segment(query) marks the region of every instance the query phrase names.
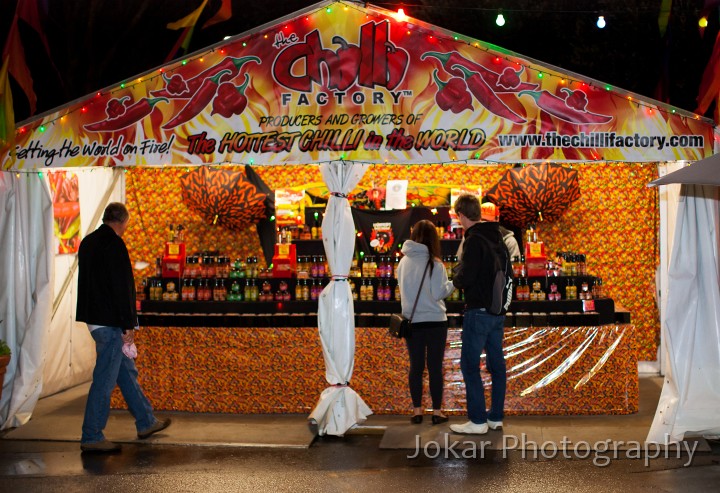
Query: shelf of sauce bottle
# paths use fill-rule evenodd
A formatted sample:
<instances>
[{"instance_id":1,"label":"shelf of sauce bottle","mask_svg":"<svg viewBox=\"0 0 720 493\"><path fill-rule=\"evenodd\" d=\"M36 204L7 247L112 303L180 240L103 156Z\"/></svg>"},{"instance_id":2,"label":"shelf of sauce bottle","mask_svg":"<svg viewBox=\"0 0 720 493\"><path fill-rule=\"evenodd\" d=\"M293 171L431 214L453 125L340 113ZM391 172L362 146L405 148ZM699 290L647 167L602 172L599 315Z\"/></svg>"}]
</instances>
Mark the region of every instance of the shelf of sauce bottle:
<instances>
[{"instance_id":1,"label":"shelf of sauce bottle","mask_svg":"<svg viewBox=\"0 0 720 493\"><path fill-rule=\"evenodd\" d=\"M188 256L183 278L163 278L159 275L147 279L137 298L158 301L300 301L316 300L330 279L329 267L324 255L299 255L297 266L298 278L273 278L271 270L259 266L257 257L248 257L244 262L239 259L232 261L226 256ZM515 276L514 299L518 301L558 301L562 299L596 299L605 297L602 279L581 274L576 270L568 270L578 275L564 276L565 270L556 268L554 262L548 262L545 277L526 277L522 259L514 259L513 268ZM348 279L355 300L366 301L400 301L400 291L396 279L399 256L366 256L361 263L356 256L353 260ZM452 279L453 268L457 263L457 256L449 255L442 258L448 277ZM462 290L455 290L446 301L460 301L464 300ZM584 273L584 263L579 270Z\"/></svg>"}]
</instances>

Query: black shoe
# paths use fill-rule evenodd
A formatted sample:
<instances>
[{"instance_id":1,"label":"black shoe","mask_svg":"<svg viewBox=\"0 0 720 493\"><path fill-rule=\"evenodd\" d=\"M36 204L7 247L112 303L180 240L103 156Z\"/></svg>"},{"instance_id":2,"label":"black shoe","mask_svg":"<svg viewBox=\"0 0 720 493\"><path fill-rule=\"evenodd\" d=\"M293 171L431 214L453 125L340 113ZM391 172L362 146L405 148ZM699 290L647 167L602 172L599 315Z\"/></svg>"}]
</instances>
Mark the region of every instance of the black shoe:
<instances>
[{"instance_id":1,"label":"black shoe","mask_svg":"<svg viewBox=\"0 0 720 493\"><path fill-rule=\"evenodd\" d=\"M413 415L410 420L412 424L421 424L423 420L423 415Z\"/></svg>"},{"instance_id":2,"label":"black shoe","mask_svg":"<svg viewBox=\"0 0 720 493\"><path fill-rule=\"evenodd\" d=\"M171 419L170 418L163 420L158 420L151 426L147 429L139 432L137 435L139 439L145 439L156 433L165 429L171 424Z\"/></svg>"},{"instance_id":3,"label":"black shoe","mask_svg":"<svg viewBox=\"0 0 720 493\"><path fill-rule=\"evenodd\" d=\"M449 421L449 419L447 416L437 415L432 415L432 424L434 425L444 423Z\"/></svg>"},{"instance_id":4,"label":"black shoe","mask_svg":"<svg viewBox=\"0 0 720 493\"><path fill-rule=\"evenodd\" d=\"M80 447L82 452L101 453L115 453L121 451L121 446L113 442L106 440L101 440L103 441L88 443L81 443Z\"/></svg>"}]
</instances>

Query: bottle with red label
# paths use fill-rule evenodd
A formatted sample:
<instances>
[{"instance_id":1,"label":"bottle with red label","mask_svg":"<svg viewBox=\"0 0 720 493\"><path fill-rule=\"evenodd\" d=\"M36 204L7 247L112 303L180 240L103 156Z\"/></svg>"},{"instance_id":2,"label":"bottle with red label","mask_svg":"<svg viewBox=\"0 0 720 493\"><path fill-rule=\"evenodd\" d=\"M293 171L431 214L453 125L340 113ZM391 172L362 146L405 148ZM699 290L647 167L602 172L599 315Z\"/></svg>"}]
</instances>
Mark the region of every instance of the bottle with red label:
<instances>
[{"instance_id":1,"label":"bottle with red label","mask_svg":"<svg viewBox=\"0 0 720 493\"><path fill-rule=\"evenodd\" d=\"M194 301L196 298L196 289L194 283L192 279L185 279L184 284L182 288L182 301Z\"/></svg>"}]
</instances>

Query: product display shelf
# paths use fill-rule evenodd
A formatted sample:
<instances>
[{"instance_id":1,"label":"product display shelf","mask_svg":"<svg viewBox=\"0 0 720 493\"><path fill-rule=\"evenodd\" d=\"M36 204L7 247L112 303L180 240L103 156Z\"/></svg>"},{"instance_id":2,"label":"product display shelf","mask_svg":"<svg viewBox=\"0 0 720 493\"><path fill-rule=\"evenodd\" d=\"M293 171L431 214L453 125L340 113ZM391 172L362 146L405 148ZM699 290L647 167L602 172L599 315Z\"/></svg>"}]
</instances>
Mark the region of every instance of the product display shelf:
<instances>
[{"instance_id":1,"label":"product display shelf","mask_svg":"<svg viewBox=\"0 0 720 493\"><path fill-rule=\"evenodd\" d=\"M318 301L166 301L142 300L139 317L143 325L164 326L168 325L185 326L282 327L304 327L317 325ZM616 312L613 299L606 298L591 300L594 306L591 310L585 300L537 301L513 301L506 316L506 326L556 326L560 325L583 326L616 323L629 323L628 311ZM385 327L389 314L400 312L400 301L365 301L355 300L354 305L356 327ZM461 327L464 303L460 301L446 301L449 324L453 327Z\"/></svg>"},{"instance_id":2,"label":"product display shelf","mask_svg":"<svg viewBox=\"0 0 720 493\"><path fill-rule=\"evenodd\" d=\"M516 290L520 282L525 282L531 289L534 282L539 282L542 290L547 294L549 293L551 284L555 283L558 291L564 300L566 299L566 289L568 285L576 286L578 296L580 294L583 282L588 284L588 290L592 291L592 287L598 282L598 277L590 275L581 276L577 275L572 276L560 275L558 276L535 276L515 278L513 288Z\"/></svg>"}]
</instances>

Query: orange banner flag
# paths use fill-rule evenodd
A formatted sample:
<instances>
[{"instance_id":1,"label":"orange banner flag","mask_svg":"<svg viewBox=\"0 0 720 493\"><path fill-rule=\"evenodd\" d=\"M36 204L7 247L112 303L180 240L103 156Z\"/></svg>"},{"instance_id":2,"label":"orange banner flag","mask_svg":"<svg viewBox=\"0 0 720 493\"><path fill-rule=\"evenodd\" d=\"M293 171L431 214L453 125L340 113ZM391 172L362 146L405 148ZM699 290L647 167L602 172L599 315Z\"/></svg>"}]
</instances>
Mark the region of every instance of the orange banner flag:
<instances>
[{"instance_id":1,"label":"orange banner flag","mask_svg":"<svg viewBox=\"0 0 720 493\"><path fill-rule=\"evenodd\" d=\"M166 28L175 30L184 29L180 37L165 60L165 64L179 55L180 48L183 48L183 54L187 53L194 28L207 3L207 0L203 0L202 4L195 10L186 16L174 22L167 24Z\"/></svg>"},{"instance_id":2,"label":"orange banner flag","mask_svg":"<svg viewBox=\"0 0 720 493\"><path fill-rule=\"evenodd\" d=\"M174 22L166 24L168 29L177 30L184 28L190 28L195 26L207 3L207 0L203 0L202 4L195 10L186 16Z\"/></svg>"},{"instance_id":3,"label":"orange banner flag","mask_svg":"<svg viewBox=\"0 0 720 493\"><path fill-rule=\"evenodd\" d=\"M219 9L209 20L204 23L202 27L203 29L211 26L215 24L229 20L232 16L232 4L231 0L223 0Z\"/></svg>"},{"instance_id":4,"label":"orange banner flag","mask_svg":"<svg viewBox=\"0 0 720 493\"><path fill-rule=\"evenodd\" d=\"M696 113L703 114L707 111L711 103L717 100L720 93L720 33L718 33L713 50L708 63L703 74L698 92L697 102L698 106Z\"/></svg>"},{"instance_id":5,"label":"orange banner flag","mask_svg":"<svg viewBox=\"0 0 720 493\"><path fill-rule=\"evenodd\" d=\"M36 112L37 97L33 88L33 80L25 58L25 52L21 40L18 27L18 17L16 13L13 19L5 46L3 52L3 59L9 61L8 67L8 71L20 86L28 99L31 115Z\"/></svg>"},{"instance_id":6,"label":"orange banner flag","mask_svg":"<svg viewBox=\"0 0 720 493\"><path fill-rule=\"evenodd\" d=\"M0 71L0 148L7 146L9 149L13 149L15 144L15 128L13 104L10 84L8 72L9 59L5 56Z\"/></svg>"},{"instance_id":7,"label":"orange banner flag","mask_svg":"<svg viewBox=\"0 0 720 493\"><path fill-rule=\"evenodd\" d=\"M44 23L41 17L41 8L38 0L19 0L16 9L17 16L31 26L36 32L40 38L49 56L50 54L49 43L45 34L43 25ZM46 12L42 13L46 16Z\"/></svg>"}]
</instances>

